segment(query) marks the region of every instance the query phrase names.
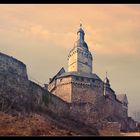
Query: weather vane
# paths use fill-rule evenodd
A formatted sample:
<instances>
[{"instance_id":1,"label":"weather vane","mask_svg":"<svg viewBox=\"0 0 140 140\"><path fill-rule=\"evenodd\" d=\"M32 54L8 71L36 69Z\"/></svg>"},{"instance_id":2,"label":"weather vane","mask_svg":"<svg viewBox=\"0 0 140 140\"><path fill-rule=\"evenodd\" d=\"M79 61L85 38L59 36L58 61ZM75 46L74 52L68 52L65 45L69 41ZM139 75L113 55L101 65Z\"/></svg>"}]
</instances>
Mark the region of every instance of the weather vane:
<instances>
[{"instance_id":1,"label":"weather vane","mask_svg":"<svg viewBox=\"0 0 140 140\"><path fill-rule=\"evenodd\" d=\"M107 70L106 72L106 78L107 76Z\"/></svg>"},{"instance_id":2,"label":"weather vane","mask_svg":"<svg viewBox=\"0 0 140 140\"><path fill-rule=\"evenodd\" d=\"M82 28L82 22L80 20L80 28Z\"/></svg>"}]
</instances>

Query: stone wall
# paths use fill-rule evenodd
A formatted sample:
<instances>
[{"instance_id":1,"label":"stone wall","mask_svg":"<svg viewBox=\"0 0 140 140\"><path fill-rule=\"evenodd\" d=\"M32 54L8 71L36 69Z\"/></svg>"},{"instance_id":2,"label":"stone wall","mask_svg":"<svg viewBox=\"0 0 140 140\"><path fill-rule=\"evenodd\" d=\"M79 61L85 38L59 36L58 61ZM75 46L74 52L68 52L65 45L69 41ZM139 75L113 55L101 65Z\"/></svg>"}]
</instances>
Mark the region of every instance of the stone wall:
<instances>
[{"instance_id":1,"label":"stone wall","mask_svg":"<svg viewBox=\"0 0 140 140\"><path fill-rule=\"evenodd\" d=\"M137 122L135 121L130 117L129 116L127 120L128 126L129 131L137 131Z\"/></svg>"},{"instance_id":2,"label":"stone wall","mask_svg":"<svg viewBox=\"0 0 140 140\"><path fill-rule=\"evenodd\" d=\"M70 107L69 103L68 103L64 101L60 98L54 95L43 88L37 84L33 82L30 82L31 92L37 97L36 100L37 98L36 103L37 105L41 105L44 108L46 108L46 112L47 114L47 110L51 111L59 116L65 116L69 113L69 109Z\"/></svg>"},{"instance_id":3,"label":"stone wall","mask_svg":"<svg viewBox=\"0 0 140 140\"><path fill-rule=\"evenodd\" d=\"M121 129L123 130L126 128L134 129L136 123L131 119L127 119L127 116L124 116L122 108L122 104L118 101L117 101L112 89L109 92L107 96L103 96L103 83L97 80L93 83L88 83L77 81L71 77L60 78L56 80L54 84L51 88L55 88L54 93L53 94L49 92L45 89L39 85L27 79L26 66L21 62L17 60L7 56L0 54L0 110L9 111L10 109L13 113L15 111L20 112L24 112L39 111L43 110L47 113L49 111L53 112L56 116L60 116L69 117L77 121L80 121L90 126L95 126L98 128L102 128L102 120L110 121L115 122L113 121L118 121L121 125ZM64 101L72 101L71 104ZM11 70L13 71L9 71L9 67ZM117 130L117 125L116 128Z\"/></svg>"},{"instance_id":4,"label":"stone wall","mask_svg":"<svg viewBox=\"0 0 140 140\"><path fill-rule=\"evenodd\" d=\"M56 87L56 80L53 80L48 86L48 91L52 93L55 93Z\"/></svg>"},{"instance_id":5,"label":"stone wall","mask_svg":"<svg viewBox=\"0 0 140 140\"><path fill-rule=\"evenodd\" d=\"M106 122L102 124L102 130L108 131L111 135L112 132L112 135L115 131L115 133L119 133L120 132L121 124L117 122Z\"/></svg>"},{"instance_id":6,"label":"stone wall","mask_svg":"<svg viewBox=\"0 0 140 140\"><path fill-rule=\"evenodd\" d=\"M53 94L58 96L63 99L63 100L69 102L70 100L71 104L66 108L71 110L67 112L64 111L66 110L62 110L62 114L66 114L72 118L78 121L84 122L86 124L91 126L94 125L98 128L102 128L102 124L101 120L104 120L112 122L116 122L121 123L121 129L123 129L127 128L127 121L125 121L127 117L127 114L124 114L124 111L122 107L122 103L118 100L117 101L115 93L110 87L107 91L105 96L102 94L104 93L103 89L103 85L102 81L96 80L93 82L84 81L76 80L75 77L63 77L65 78L60 78L56 80L56 86L54 91Z\"/></svg>"},{"instance_id":7,"label":"stone wall","mask_svg":"<svg viewBox=\"0 0 140 140\"><path fill-rule=\"evenodd\" d=\"M27 76L26 65L23 63L12 57L9 57L8 55L1 53L0 54L0 71L3 72L7 72L12 74L16 74L21 76L25 78L27 78Z\"/></svg>"},{"instance_id":8,"label":"stone wall","mask_svg":"<svg viewBox=\"0 0 140 140\"><path fill-rule=\"evenodd\" d=\"M89 102L93 104L96 102L94 101L99 99L98 98L97 96L103 96L103 87L97 87L96 85L92 85L89 83L86 84L85 82L73 81L72 84L72 102Z\"/></svg>"},{"instance_id":9,"label":"stone wall","mask_svg":"<svg viewBox=\"0 0 140 140\"><path fill-rule=\"evenodd\" d=\"M70 104L71 100L72 87L71 83L72 79L71 77L65 77L63 78L57 79L57 80L56 84L57 82L56 86L57 84L55 95L59 97L65 101L69 102Z\"/></svg>"},{"instance_id":10,"label":"stone wall","mask_svg":"<svg viewBox=\"0 0 140 140\"><path fill-rule=\"evenodd\" d=\"M69 104L63 101L63 100L56 96L50 93L42 87L34 82L27 79L26 66L21 62L13 58L8 56L1 53L0 56L0 110L2 111L9 112L9 111L13 113L15 112L19 112L24 113L24 112L41 111L42 109L47 111L49 110L57 114L57 115L61 115L65 114L65 112L69 111ZM8 70L11 69L11 71Z\"/></svg>"},{"instance_id":11,"label":"stone wall","mask_svg":"<svg viewBox=\"0 0 140 140\"><path fill-rule=\"evenodd\" d=\"M71 84L72 78L70 77L63 77L65 78L60 78L55 80L51 83L50 83L48 87L48 91L55 95L59 97L63 100L67 102L71 102L71 96L72 88Z\"/></svg>"},{"instance_id":12,"label":"stone wall","mask_svg":"<svg viewBox=\"0 0 140 140\"><path fill-rule=\"evenodd\" d=\"M80 47L78 47L77 52L77 56L78 54L77 59L77 71L80 72L92 73L92 57L90 52Z\"/></svg>"},{"instance_id":13,"label":"stone wall","mask_svg":"<svg viewBox=\"0 0 140 140\"><path fill-rule=\"evenodd\" d=\"M77 54L75 48L73 51L73 48L70 52L70 53L68 57L68 69L69 73L71 71L77 71Z\"/></svg>"},{"instance_id":14,"label":"stone wall","mask_svg":"<svg viewBox=\"0 0 140 140\"><path fill-rule=\"evenodd\" d=\"M69 72L72 71L84 72L88 73L92 73L92 56L90 52L80 47L77 47L73 48L70 52L70 53L68 57L68 70Z\"/></svg>"},{"instance_id":15,"label":"stone wall","mask_svg":"<svg viewBox=\"0 0 140 140\"><path fill-rule=\"evenodd\" d=\"M96 107L95 109L91 103L78 103L74 102L76 103L72 103L70 108L70 112L69 116L74 119L78 121L82 122L87 125L92 126L97 126L99 119L98 115L99 115L97 112Z\"/></svg>"}]
</instances>

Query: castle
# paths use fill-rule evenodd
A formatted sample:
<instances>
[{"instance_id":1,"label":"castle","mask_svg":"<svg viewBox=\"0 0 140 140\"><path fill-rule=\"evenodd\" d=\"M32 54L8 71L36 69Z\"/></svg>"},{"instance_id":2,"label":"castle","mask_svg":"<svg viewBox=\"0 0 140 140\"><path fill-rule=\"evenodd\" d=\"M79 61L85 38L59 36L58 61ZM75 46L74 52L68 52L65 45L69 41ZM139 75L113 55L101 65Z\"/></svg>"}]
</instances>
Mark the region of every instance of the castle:
<instances>
[{"instance_id":1,"label":"castle","mask_svg":"<svg viewBox=\"0 0 140 140\"><path fill-rule=\"evenodd\" d=\"M15 112L28 112L38 110L44 110L45 113L51 112L55 114L55 117L59 118L59 122L63 117L64 119L76 121L79 125L80 123L84 124L83 127L88 126L92 131L93 128L102 129L108 129L109 132L113 130L118 131L131 131L136 130L136 122L132 118L128 116L128 102L126 94L120 94L116 95L115 91L111 88L109 80L107 76L103 82L96 73L92 73L93 70L92 65L93 58L85 41L84 36L85 34L82 28L81 24L77 34L78 38L68 56L68 72L66 72L63 67L54 77L50 79L49 84L47 84L43 87L34 82L29 80L25 64L18 60L14 58L0 52L0 96L1 94L0 102L0 106L1 110Z\"/></svg>"},{"instance_id":2,"label":"castle","mask_svg":"<svg viewBox=\"0 0 140 140\"><path fill-rule=\"evenodd\" d=\"M91 121L96 122L96 119L107 120L113 122L119 122L121 125L121 129L124 130L127 128L130 123L128 124L128 118L131 119L128 116L128 102L126 94L118 94L118 96L112 88L111 88L109 80L107 76L106 77L104 81L102 81L100 77L96 74L92 73L93 69L93 57L86 42L84 38L85 34L81 24L80 23L80 27L77 33L77 40L74 45L74 46L70 51L68 57L68 72L66 72L63 67L53 78L50 78L49 84L45 84L45 88L50 92L55 95L59 97L63 100L68 103L72 104L71 110L78 110L79 114L77 113L76 112L77 116L81 114L80 113L85 111L84 115L85 117L87 122ZM81 110L78 109L80 108ZM81 118L83 117L82 115Z\"/></svg>"}]
</instances>

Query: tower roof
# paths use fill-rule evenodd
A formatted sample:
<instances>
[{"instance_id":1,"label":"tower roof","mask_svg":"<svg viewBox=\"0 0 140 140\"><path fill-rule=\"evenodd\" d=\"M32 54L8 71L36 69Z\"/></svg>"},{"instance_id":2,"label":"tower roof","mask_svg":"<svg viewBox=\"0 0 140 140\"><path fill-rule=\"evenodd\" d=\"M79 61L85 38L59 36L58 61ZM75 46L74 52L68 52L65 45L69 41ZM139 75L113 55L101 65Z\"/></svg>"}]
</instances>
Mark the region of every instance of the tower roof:
<instances>
[{"instance_id":1,"label":"tower roof","mask_svg":"<svg viewBox=\"0 0 140 140\"><path fill-rule=\"evenodd\" d=\"M107 76L107 72L106 71L106 76L104 82L104 83L109 84L110 84L109 80Z\"/></svg>"},{"instance_id":2,"label":"tower roof","mask_svg":"<svg viewBox=\"0 0 140 140\"><path fill-rule=\"evenodd\" d=\"M84 34L85 34L83 28L82 23L80 23L80 26L77 32L77 34L80 32Z\"/></svg>"},{"instance_id":3,"label":"tower roof","mask_svg":"<svg viewBox=\"0 0 140 140\"><path fill-rule=\"evenodd\" d=\"M123 102L128 103L127 97L126 94L119 94L115 97L117 97L117 99L123 103Z\"/></svg>"},{"instance_id":4,"label":"tower roof","mask_svg":"<svg viewBox=\"0 0 140 140\"><path fill-rule=\"evenodd\" d=\"M70 76L76 76L90 78L95 79L101 81L103 81L99 78L100 77L95 74L96 73L87 74L89 73L79 72L67 72L63 73L60 75L56 77L59 78Z\"/></svg>"},{"instance_id":5,"label":"tower roof","mask_svg":"<svg viewBox=\"0 0 140 140\"><path fill-rule=\"evenodd\" d=\"M74 45L74 47L80 47L85 49L88 50L88 46L86 42L85 43L84 38L85 32L84 32L82 24L80 22L80 26L77 32L77 40Z\"/></svg>"}]
</instances>

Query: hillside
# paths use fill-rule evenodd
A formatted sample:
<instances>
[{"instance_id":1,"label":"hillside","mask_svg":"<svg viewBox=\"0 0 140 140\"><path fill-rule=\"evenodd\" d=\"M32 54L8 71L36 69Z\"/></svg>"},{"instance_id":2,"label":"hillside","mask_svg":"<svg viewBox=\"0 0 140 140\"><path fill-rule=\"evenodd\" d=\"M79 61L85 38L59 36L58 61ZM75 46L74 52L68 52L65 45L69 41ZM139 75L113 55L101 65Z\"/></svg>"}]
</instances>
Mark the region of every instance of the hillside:
<instances>
[{"instance_id":1,"label":"hillside","mask_svg":"<svg viewBox=\"0 0 140 140\"><path fill-rule=\"evenodd\" d=\"M6 114L2 112L0 112L0 126L1 124L0 131L0 136L18 135L21 136L32 136L37 135L46 136L55 136L72 135L77 135L76 133L72 132L69 130L62 128L61 127L54 124L48 119L40 115L36 114L32 114L28 116L13 116Z\"/></svg>"},{"instance_id":2,"label":"hillside","mask_svg":"<svg viewBox=\"0 0 140 140\"><path fill-rule=\"evenodd\" d=\"M14 116L1 112L0 113L0 126L1 124L0 131L0 136L22 136L68 136L93 135L97 135L98 133L97 131L93 130L92 131L88 128L81 124L76 122L64 119L59 121L56 119L55 119L49 115L39 114L33 113L24 115Z\"/></svg>"}]
</instances>

